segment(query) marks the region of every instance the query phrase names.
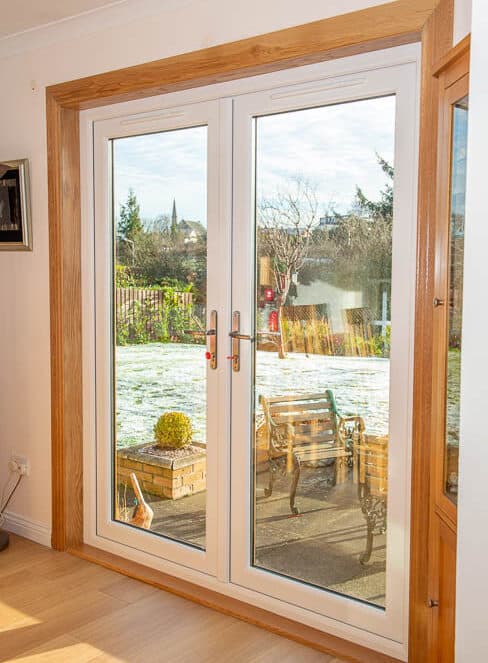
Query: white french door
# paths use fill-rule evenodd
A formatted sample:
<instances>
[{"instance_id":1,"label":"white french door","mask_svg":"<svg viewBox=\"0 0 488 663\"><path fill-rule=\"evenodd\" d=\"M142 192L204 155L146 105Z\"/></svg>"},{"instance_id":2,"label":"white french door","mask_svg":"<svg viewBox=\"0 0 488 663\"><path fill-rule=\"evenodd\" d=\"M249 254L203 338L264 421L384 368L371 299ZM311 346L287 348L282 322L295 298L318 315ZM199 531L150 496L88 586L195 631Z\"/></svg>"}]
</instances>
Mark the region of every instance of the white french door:
<instances>
[{"instance_id":1,"label":"white french door","mask_svg":"<svg viewBox=\"0 0 488 663\"><path fill-rule=\"evenodd\" d=\"M408 604L410 441L415 243L418 77L418 47L405 47L88 112L81 118L86 144L82 158L94 184L84 192L85 301L94 300L93 315L85 318L85 447L86 541L401 658L406 656ZM162 453L154 427L161 415L176 413L188 417L194 434L183 452L167 443ZM149 529L133 518L141 501L134 492L133 474L153 515Z\"/></svg>"},{"instance_id":2,"label":"white french door","mask_svg":"<svg viewBox=\"0 0 488 663\"><path fill-rule=\"evenodd\" d=\"M205 344L170 343L176 316L187 315L178 328L204 340L206 331L215 329L215 356L224 356L226 345L221 329L227 314L230 281L228 251L230 231L223 222L226 192L221 193L220 183L228 157L220 146L219 135L230 119L230 102L217 100L170 109L155 115L115 118L94 123L95 228L94 235L95 248L97 440L97 533L103 537L212 575L217 575L219 522L219 453L226 443L226 410L220 406L228 379L225 361L209 362L205 356ZM142 262L150 259L150 251L158 251L159 262L177 260L174 255L181 242L183 246L188 237L171 238L179 218L168 219L168 232L155 244L138 246L144 234L148 241L158 237L159 228L153 227L131 208L130 197L138 186L149 197L159 186L162 192L168 181L176 189L184 187L185 177L193 179L206 250L199 256L191 256L200 275L199 327L191 322L192 311L185 309L185 301L192 293L138 282ZM180 402L192 391L198 396L185 408L196 431L194 458L184 465L181 457L168 461L178 467L173 478L154 450L154 425L162 413L180 409L168 394L173 393ZM137 498L130 477L133 471L144 495L157 490L161 501L171 504L198 485L201 499L189 509L156 511L150 531L132 524L131 512ZM156 182L140 181L151 176L145 161L150 154L157 163ZM124 452L144 446L139 456ZM125 180L134 183L127 191ZM178 356L166 352L174 347Z\"/></svg>"},{"instance_id":3,"label":"white french door","mask_svg":"<svg viewBox=\"0 0 488 663\"><path fill-rule=\"evenodd\" d=\"M400 638L406 626L408 586L408 503L410 468L411 375L415 229L416 69L407 65L298 86L252 94L234 101L234 224L233 267L235 275L232 296L233 309L240 312L241 330L255 338L254 343L241 342L241 369L232 376L232 453L231 578L233 582L378 633L393 639ZM357 186L370 185L368 169L374 170L380 143L394 172L392 221L371 217L359 221L354 210L313 219L321 214L316 188L328 185L322 171L356 167ZM311 420L306 401L331 389L340 416L361 422L361 438L368 457L355 447L354 430L345 445L351 452L348 469L339 480L336 460L319 448L325 425ZM294 473L279 454L271 467L262 449L280 445L280 431L274 433L262 402L264 396L270 409L279 398L274 421L306 432L296 434L297 459L301 464L294 514L289 505ZM292 283L297 297L289 297L280 314L282 327L273 333L272 316L284 287L268 269L270 252L275 251L284 262L293 250L306 252ZM373 526L374 553L365 554L364 524ZM330 154L317 150L316 140L321 133L328 135ZM308 232L317 234L306 249L295 236ZM303 171L318 175L315 187L302 175ZM339 238L346 229L353 236L344 247ZM273 287L275 302L266 306L266 291ZM278 489L268 496L270 474ZM360 476L372 465L375 476ZM366 320L348 320L349 316L365 316ZM318 408L321 400L316 398L311 406Z\"/></svg>"}]
</instances>

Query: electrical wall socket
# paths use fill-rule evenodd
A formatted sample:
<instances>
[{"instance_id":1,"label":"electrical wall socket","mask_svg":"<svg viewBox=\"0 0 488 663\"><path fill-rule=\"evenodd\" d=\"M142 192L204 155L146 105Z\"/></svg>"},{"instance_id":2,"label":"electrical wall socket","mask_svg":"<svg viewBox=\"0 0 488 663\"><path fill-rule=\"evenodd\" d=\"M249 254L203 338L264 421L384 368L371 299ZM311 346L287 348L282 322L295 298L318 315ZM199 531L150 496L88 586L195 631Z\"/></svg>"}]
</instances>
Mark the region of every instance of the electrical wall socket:
<instances>
[{"instance_id":1,"label":"electrical wall socket","mask_svg":"<svg viewBox=\"0 0 488 663\"><path fill-rule=\"evenodd\" d=\"M12 453L9 463L9 468L12 472L16 472L21 475L29 475L29 462L27 457Z\"/></svg>"}]
</instances>

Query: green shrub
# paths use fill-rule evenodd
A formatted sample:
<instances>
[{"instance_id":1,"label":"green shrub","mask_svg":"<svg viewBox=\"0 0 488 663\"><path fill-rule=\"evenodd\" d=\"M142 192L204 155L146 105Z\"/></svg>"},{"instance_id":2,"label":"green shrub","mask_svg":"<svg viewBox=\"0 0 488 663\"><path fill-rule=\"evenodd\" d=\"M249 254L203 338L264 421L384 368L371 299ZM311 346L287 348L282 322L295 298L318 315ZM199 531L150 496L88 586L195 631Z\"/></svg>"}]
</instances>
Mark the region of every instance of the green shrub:
<instances>
[{"instance_id":1,"label":"green shrub","mask_svg":"<svg viewBox=\"0 0 488 663\"><path fill-rule=\"evenodd\" d=\"M192 426L189 417L183 413L179 412L167 412L160 416L154 428L155 437L157 442L160 447L181 448L190 444L192 439Z\"/></svg>"}]
</instances>

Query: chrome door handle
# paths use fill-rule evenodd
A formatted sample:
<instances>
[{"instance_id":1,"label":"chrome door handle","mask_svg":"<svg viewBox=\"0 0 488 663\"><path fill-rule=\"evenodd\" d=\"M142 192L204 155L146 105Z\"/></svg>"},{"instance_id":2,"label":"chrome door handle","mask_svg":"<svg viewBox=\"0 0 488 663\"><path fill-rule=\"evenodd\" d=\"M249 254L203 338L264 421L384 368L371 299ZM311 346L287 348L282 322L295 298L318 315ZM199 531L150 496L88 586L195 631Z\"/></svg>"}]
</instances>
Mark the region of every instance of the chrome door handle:
<instances>
[{"instance_id":1,"label":"chrome door handle","mask_svg":"<svg viewBox=\"0 0 488 663\"><path fill-rule=\"evenodd\" d=\"M244 340L248 340L252 342L256 339L252 336L246 334L242 334L237 331L230 331L229 336L233 339Z\"/></svg>"},{"instance_id":2,"label":"chrome door handle","mask_svg":"<svg viewBox=\"0 0 488 663\"><path fill-rule=\"evenodd\" d=\"M217 368L217 311L213 309L210 313L210 328L205 332L207 339L207 348L206 357L210 363L210 368L214 370Z\"/></svg>"},{"instance_id":3,"label":"chrome door handle","mask_svg":"<svg viewBox=\"0 0 488 663\"><path fill-rule=\"evenodd\" d=\"M240 311L234 311L232 315L232 330L229 334L229 336L232 340L232 353L229 358L232 359L232 368L234 372L240 372L240 340L247 340L252 342L256 339L252 336L247 334L240 334Z\"/></svg>"}]
</instances>

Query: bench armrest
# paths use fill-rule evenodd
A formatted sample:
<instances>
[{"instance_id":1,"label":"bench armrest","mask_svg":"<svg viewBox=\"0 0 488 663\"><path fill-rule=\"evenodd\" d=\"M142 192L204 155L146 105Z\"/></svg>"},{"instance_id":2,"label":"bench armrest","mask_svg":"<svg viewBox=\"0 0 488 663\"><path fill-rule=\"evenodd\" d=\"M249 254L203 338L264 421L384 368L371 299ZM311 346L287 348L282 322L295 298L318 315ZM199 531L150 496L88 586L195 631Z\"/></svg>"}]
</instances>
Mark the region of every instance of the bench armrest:
<instances>
[{"instance_id":1,"label":"bench armrest","mask_svg":"<svg viewBox=\"0 0 488 663\"><path fill-rule=\"evenodd\" d=\"M268 427L269 445L269 451L282 451L287 448L288 444L289 436L288 431L283 431L283 426L279 426L274 422L270 416L265 417L266 426Z\"/></svg>"},{"instance_id":2,"label":"bench armrest","mask_svg":"<svg viewBox=\"0 0 488 663\"><path fill-rule=\"evenodd\" d=\"M362 417L358 415L349 415L351 416L340 417L342 416L339 417L340 423L344 422L345 423L349 422L353 422L357 425L360 432L364 432L365 426L364 421Z\"/></svg>"}]
</instances>

